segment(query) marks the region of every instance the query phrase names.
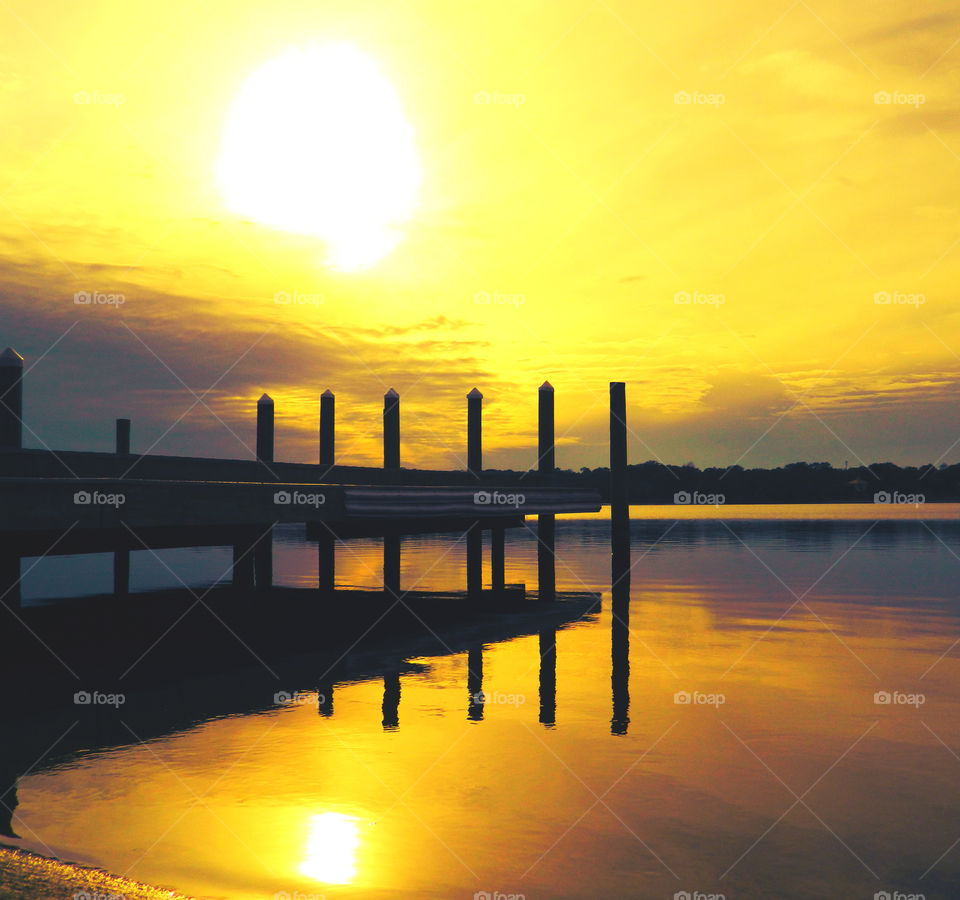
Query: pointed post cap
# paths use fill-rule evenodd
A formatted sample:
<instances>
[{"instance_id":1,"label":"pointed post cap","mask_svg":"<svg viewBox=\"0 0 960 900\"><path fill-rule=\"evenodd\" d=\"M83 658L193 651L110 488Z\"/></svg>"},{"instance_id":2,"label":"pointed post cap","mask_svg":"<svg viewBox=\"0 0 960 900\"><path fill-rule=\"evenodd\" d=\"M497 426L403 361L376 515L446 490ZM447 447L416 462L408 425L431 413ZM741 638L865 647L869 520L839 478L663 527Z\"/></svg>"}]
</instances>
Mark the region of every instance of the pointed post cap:
<instances>
[{"instance_id":1,"label":"pointed post cap","mask_svg":"<svg viewBox=\"0 0 960 900\"><path fill-rule=\"evenodd\" d=\"M265 392L259 399L257 405L273 405L274 402L270 396Z\"/></svg>"},{"instance_id":2,"label":"pointed post cap","mask_svg":"<svg viewBox=\"0 0 960 900\"><path fill-rule=\"evenodd\" d=\"M466 395L467 399L482 399L483 397L482 393L475 387Z\"/></svg>"},{"instance_id":3,"label":"pointed post cap","mask_svg":"<svg viewBox=\"0 0 960 900\"><path fill-rule=\"evenodd\" d=\"M321 394L321 398L332 398L335 396L331 390L327 389Z\"/></svg>"},{"instance_id":4,"label":"pointed post cap","mask_svg":"<svg viewBox=\"0 0 960 900\"><path fill-rule=\"evenodd\" d=\"M391 387L384 395L385 399L389 398L390 399L395 399L393 398L399 399L399 394Z\"/></svg>"},{"instance_id":5,"label":"pointed post cap","mask_svg":"<svg viewBox=\"0 0 960 900\"><path fill-rule=\"evenodd\" d=\"M21 368L23 367L23 357L12 348L11 347L7 347L0 356L0 366L16 367Z\"/></svg>"},{"instance_id":6,"label":"pointed post cap","mask_svg":"<svg viewBox=\"0 0 960 900\"><path fill-rule=\"evenodd\" d=\"M554 392L554 388L549 381L545 381L539 388L539 392Z\"/></svg>"}]
</instances>

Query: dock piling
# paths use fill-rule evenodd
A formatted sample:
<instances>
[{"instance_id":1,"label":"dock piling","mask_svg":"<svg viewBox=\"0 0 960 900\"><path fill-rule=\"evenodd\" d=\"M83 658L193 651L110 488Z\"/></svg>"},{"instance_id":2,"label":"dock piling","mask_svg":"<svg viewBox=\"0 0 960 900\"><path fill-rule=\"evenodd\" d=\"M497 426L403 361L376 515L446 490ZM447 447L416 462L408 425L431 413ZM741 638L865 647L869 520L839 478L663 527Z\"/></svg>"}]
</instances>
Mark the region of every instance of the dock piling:
<instances>
[{"instance_id":1,"label":"dock piling","mask_svg":"<svg viewBox=\"0 0 960 900\"><path fill-rule=\"evenodd\" d=\"M548 380L539 387L538 398L538 471L543 475L552 475L555 470L555 418L554 389ZM555 574L555 516L551 514L539 514L537 532L538 542L538 595L541 600L554 600L556 591Z\"/></svg>"},{"instance_id":2,"label":"dock piling","mask_svg":"<svg viewBox=\"0 0 960 900\"><path fill-rule=\"evenodd\" d=\"M131 420L127 418L118 418L116 421L116 454L120 456L130 455Z\"/></svg>"},{"instance_id":3,"label":"dock piling","mask_svg":"<svg viewBox=\"0 0 960 900\"><path fill-rule=\"evenodd\" d=\"M400 469L400 419L399 394L391 387L384 396L383 430L384 469Z\"/></svg>"},{"instance_id":4,"label":"dock piling","mask_svg":"<svg viewBox=\"0 0 960 900\"><path fill-rule=\"evenodd\" d=\"M610 497L612 533L618 537L629 530L629 512L627 482L627 436L625 386L625 382L611 382L609 386L610 394L609 448L610 458Z\"/></svg>"},{"instance_id":5,"label":"dock piling","mask_svg":"<svg viewBox=\"0 0 960 900\"><path fill-rule=\"evenodd\" d=\"M22 394L23 358L12 347L7 347L0 356L0 449L22 449L22 418Z\"/></svg>"},{"instance_id":6,"label":"dock piling","mask_svg":"<svg viewBox=\"0 0 960 900\"><path fill-rule=\"evenodd\" d=\"M323 392L320 401L319 444L319 464L332 466L335 462L335 395L328 389Z\"/></svg>"},{"instance_id":7,"label":"dock piling","mask_svg":"<svg viewBox=\"0 0 960 900\"><path fill-rule=\"evenodd\" d=\"M256 456L259 461L270 463L274 462L274 402L268 394L264 393L257 402L257 410Z\"/></svg>"},{"instance_id":8,"label":"dock piling","mask_svg":"<svg viewBox=\"0 0 960 900\"><path fill-rule=\"evenodd\" d=\"M483 539L482 530L476 521L466 535L466 553L467 587L468 598L476 599L482 594L482 559Z\"/></svg>"},{"instance_id":9,"label":"dock piling","mask_svg":"<svg viewBox=\"0 0 960 900\"><path fill-rule=\"evenodd\" d=\"M468 441L467 462L469 472L478 478L482 473L482 405L483 395L477 388L473 388L467 395L468 405L468 422L467 431Z\"/></svg>"}]
</instances>

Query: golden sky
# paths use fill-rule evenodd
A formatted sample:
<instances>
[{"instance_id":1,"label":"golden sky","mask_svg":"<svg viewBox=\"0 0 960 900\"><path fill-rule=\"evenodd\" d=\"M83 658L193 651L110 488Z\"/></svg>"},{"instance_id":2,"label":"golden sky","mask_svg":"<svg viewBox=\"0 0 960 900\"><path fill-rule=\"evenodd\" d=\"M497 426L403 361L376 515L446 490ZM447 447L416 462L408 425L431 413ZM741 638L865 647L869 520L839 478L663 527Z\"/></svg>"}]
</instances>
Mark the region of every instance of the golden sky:
<instances>
[{"instance_id":1,"label":"golden sky","mask_svg":"<svg viewBox=\"0 0 960 900\"><path fill-rule=\"evenodd\" d=\"M960 369L960 329L954 292L960 255L956 180L960 165L960 7L946 3L764 2L490 2L477 6L416 0L327 2L37 3L0 1L0 343L14 345L32 365L25 388L27 446L109 449L114 416L134 418L134 450L248 456L256 398L266 389L277 402L279 459L314 460L318 394L330 387L338 396L338 450L343 463L378 462L381 397L389 386L401 392L405 465L464 466L465 394L475 385L485 394L485 464L524 467L535 463L536 387L547 378L557 387L558 466L605 464L607 383L627 380L631 462L768 465L803 459L915 462L960 460L955 395ZM347 42L374 60L395 91L413 133L423 175L418 203L394 251L369 269L342 272L328 266L323 239L269 227L228 209L215 177L230 106L250 73L293 48ZM76 291L123 294L123 306L74 304ZM317 296L316 304L277 304L277 293Z\"/></svg>"}]
</instances>

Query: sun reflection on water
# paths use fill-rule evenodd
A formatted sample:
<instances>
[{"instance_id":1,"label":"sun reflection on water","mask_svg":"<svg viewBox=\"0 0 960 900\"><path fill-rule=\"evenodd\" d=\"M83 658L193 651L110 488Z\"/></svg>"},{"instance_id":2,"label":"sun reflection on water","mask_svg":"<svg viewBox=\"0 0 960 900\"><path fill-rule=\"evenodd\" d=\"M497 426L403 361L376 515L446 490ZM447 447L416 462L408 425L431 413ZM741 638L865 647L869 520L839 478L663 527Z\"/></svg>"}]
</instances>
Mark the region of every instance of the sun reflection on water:
<instances>
[{"instance_id":1,"label":"sun reflection on water","mask_svg":"<svg viewBox=\"0 0 960 900\"><path fill-rule=\"evenodd\" d=\"M315 880L332 884L349 884L356 878L356 855L360 840L357 824L353 818L337 812L327 812L311 816L306 847L306 856L299 868L300 873Z\"/></svg>"}]
</instances>

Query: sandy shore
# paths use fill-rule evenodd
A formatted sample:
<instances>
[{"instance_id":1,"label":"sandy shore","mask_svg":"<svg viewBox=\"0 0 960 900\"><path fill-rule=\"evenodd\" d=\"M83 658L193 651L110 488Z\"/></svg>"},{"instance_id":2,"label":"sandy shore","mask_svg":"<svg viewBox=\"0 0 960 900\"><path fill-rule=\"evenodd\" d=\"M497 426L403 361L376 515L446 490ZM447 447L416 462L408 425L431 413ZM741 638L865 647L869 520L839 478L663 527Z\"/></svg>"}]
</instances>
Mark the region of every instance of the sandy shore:
<instances>
[{"instance_id":1,"label":"sandy shore","mask_svg":"<svg viewBox=\"0 0 960 900\"><path fill-rule=\"evenodd\" d=\"M61 862L15 849L0 846L0 900L72 900L78 894L80 900L164 900L190 900L184 895L152 887L120 877L110 875L101 870Z\"/></svg>"}]
</instances>

